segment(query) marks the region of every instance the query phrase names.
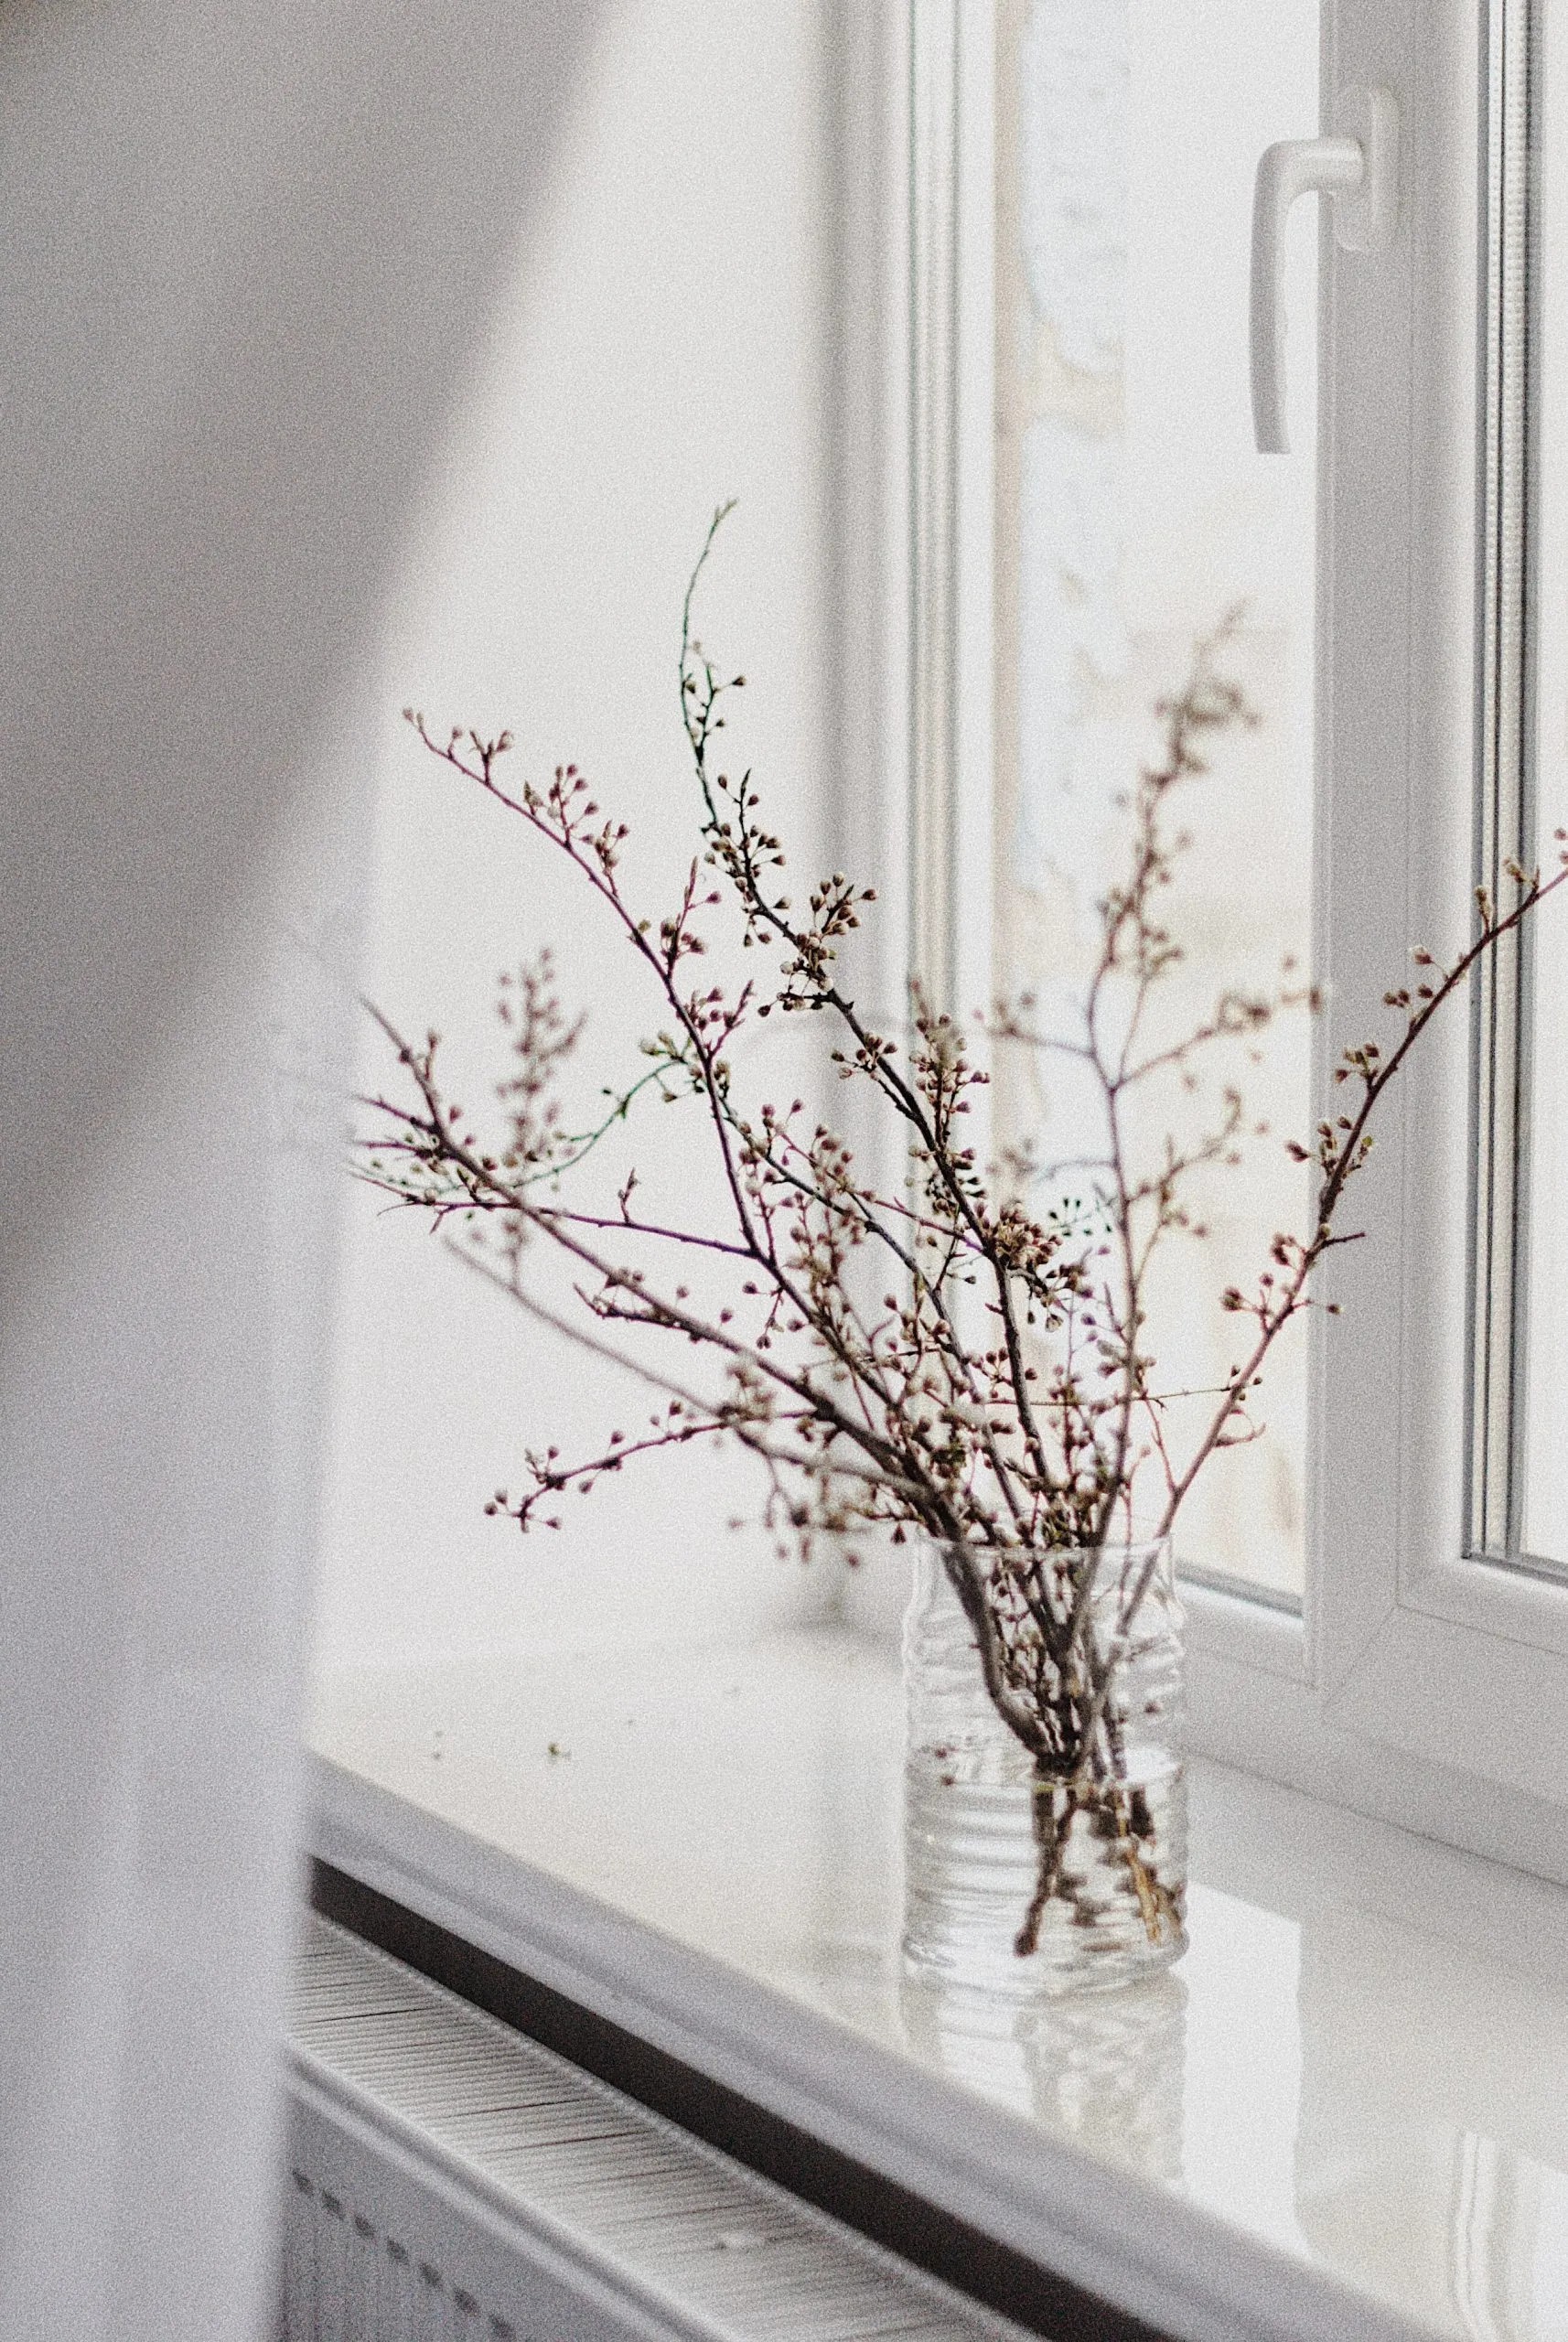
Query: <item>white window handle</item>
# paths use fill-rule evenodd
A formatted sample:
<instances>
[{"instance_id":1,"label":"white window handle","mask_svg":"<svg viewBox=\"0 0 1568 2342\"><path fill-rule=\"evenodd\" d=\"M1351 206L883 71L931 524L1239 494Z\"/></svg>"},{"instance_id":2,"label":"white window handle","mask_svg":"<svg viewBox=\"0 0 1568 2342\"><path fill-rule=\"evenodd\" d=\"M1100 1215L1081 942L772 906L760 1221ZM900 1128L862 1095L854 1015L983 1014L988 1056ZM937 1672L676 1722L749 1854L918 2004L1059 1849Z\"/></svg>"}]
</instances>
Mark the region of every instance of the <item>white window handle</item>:
<instances>
[{"instance_id":1,"label":"white window handle","mask_svg":"<svg viewBox=\"0 0 1568 2342\"><path fill-rule=\"evenodd\" d=\"M1282 274L1283 229L1290 209L1299 196L1316 191L1334 198L1336 240L1351 252L1381 250L1391 240L1397 221L1399 122L1396 102L1389 89L1347 91L1337 107L1337 134L1272 145L1259 160L1254 188L1251 295L1251 377L1255 440L1262 454L1289 452L1284 418L1284 310Z\"/></svg>"}]
</instances>

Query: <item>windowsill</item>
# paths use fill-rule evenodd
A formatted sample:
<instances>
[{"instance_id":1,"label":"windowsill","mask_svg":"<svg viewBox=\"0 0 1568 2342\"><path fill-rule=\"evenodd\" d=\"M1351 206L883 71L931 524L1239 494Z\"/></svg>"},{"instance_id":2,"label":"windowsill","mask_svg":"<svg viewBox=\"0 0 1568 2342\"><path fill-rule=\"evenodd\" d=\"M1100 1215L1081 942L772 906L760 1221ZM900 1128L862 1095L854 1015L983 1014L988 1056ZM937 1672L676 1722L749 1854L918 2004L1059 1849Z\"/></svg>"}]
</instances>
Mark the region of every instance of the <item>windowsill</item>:
<instances>
[{"instance_id":1,"label":"windowsill","mask_svg":"<svg viewBox=\"0 0 1568 2342\"><path fill-rule=\"evenodd\" d=\"M1568 1891L1209 1762L1194 1767L1192 1949L1172 1975L1139 1991L983 2021L901 1982L897 1958L901 1688L892 1655L840 1629L819 1627L744 1648L570 1659L503 1659L342 1672L317 1691L314 1853L1090 2291L1178 2334L1302 2341L1406 2333L1562 2342L1568 2321Z\"/></svg>"}]
</instances>

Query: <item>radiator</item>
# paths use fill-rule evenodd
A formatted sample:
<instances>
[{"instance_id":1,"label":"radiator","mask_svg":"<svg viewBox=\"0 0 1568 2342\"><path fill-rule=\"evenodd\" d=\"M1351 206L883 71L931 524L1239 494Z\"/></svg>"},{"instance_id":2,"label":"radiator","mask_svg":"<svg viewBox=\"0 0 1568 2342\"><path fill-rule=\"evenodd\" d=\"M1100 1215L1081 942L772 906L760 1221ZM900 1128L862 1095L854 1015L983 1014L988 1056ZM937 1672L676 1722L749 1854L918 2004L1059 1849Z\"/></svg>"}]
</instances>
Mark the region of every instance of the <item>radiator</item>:
<instances>
[{"instance_id":1,"label":"radiator","mask_svg":"<svg viewBox=\"0 0 1568 2342\"><path fill-rule=\"evenodd\" d=\"M280 2281L279 2342L1028 2342L1021 2329L984 2310L332 1923L313 1916L295 1966L289 2022L289 2131Z\"/></svg>"}]
</instances>

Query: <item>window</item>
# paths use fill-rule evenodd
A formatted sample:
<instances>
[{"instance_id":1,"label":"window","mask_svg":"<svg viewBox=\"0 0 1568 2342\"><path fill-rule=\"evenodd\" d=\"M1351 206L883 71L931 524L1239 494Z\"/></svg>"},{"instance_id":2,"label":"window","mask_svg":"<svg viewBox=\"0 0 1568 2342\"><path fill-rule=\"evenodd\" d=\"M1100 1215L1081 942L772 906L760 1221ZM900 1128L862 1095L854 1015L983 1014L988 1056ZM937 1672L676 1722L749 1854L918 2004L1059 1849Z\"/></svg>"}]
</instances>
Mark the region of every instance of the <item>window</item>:
<instances>
[{"instance_id":1,"label":"window","mask_svg":"<svg viewBox=\"0 0 1568 2342\"><path fill-rule=\"evenodd\" d=\"M1562 194L1541 134L1563 75L1563 33L1517 0L1450 0L1409 20L1386 0L1273 0L1273 5L1021 0L998 11L996 323L994 908L988 981L1069 1004L1083 915L1101 880L1103 825L1155 693L1178 680L1192 636L1241 602L1232 663L1265 720L1197 812L1186 935L1195 996L1212 997L1216 974L1310 954L1329 1005L1316 1031L1279 1027L1247 1088L1275 1133L1308 1126L1337 1049L1387 1026L1381 997L1418 943L1452 951L1466 933L1472 884L1513 853L1532 860L1568 804L1560 556L1559 321L1545 292ZM1201 1739L1223 1752L1497 1850L1526 1842L1524 1799L1568 1794L1561 1732L1568 1643L1562 1387L1565 1113L1552 1039L1568 959L1555 903L1393 1097L1359 1207L1370 1241L1337 1259L1324 1291L1344 1305L1271 1370L1267 1436L1228 1459L1184 1524ZM1257 454L1247 412L1247 250L1253 170L1267 144L1334 128L1376 87L1394 93L1401 151L1398 227L1386 250L1346 251L1312 199L1292 213L1284 263L1289 456ZM1269 1147L1213 1198L1208 1292L1301 1214L1308 1190ZM1178 1280L1165 1297L1165 1348L1183 1384L1212 1380L1211 1336ZM1047 1095L998 1067L1003 1136L1072 1124L1071 1090Z\"/></svg>"},{"instance_id":2,"label":"window","mask_svg":"<svg viewBox=\"0 0 1568 2342\"><path fill-rule=\"evenodd\" d=\"M1312 951L1316 381L1304 357L1316 301L1316 226L1304 205L1293 220L1287 297L1294 362L1289 456L1260 460L1253 446L1247 370L1249 219L1254 164L1265 146L1316 121L1317 0L1260 8L1234 0L1093 7L1046 1L1004 14L998 298L997 659L997 971L1002 991L1039 1000L1038 1024L1069 1034L1093 944L1093 908L1122 850L1118 807L1131 771L1151 746L1150 707L1181 681L1196 638L1240 607L1227 661L1262 721L1181 810L1194 837L1182 878L1180 1025L1197 1026L1225 986L1271 987L1284 957L1305 969ZM1299 1603L1305 1558L1305 1349L1293 1345L1272 1372L1263 1436L1221 1460L1188 1506L1185 1551L1204 1574ZM1200 1198L1208 1244L1174 1252L1152 1337L1166 1385L1200 1392L1222 1377L1234 1326L1196 1298L1225 1283L1251 1284L1274 1228L1301 1224L1307 1184L1277 1143L1251 1148L1243 1173L1215 1169ZM1026 1062L1004 1049L996 1065L1004 1132L1054 1156L1079 1154L1086 1102L1061 1061ZM1281 1133L1310 1126L1310 1036L1299 1016L1276 1026L1259 1066L1236 1052L1251 1110ZM1179 1100L1163 1092L1146 1106L1133 1141L1147 1161ZM1203 1401L1169 1409L1177 1445Z\"/></svg>"}]
</instances>

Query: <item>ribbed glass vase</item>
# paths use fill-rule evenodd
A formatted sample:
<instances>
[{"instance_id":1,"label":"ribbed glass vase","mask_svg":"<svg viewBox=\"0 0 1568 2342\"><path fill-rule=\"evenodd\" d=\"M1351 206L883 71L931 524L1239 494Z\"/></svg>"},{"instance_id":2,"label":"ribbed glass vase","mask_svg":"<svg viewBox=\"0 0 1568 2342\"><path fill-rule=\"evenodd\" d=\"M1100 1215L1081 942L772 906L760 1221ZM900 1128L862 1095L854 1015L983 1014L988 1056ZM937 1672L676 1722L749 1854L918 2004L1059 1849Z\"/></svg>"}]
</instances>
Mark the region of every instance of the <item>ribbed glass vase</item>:
<instances>
[{"instance_id":1,"label":"ribbed glass vase","mask_svg":"<svg viewBox=\"0 0 1568 2342\"><path fill-rule=\"evenodd\" d=\"M934 1545L920 1553L904 1639L907 1695L905 1961L910 1971L1020 1999L1122 1985L1166 1968L1186 1948L1187 1808L1183 1756L1184 1647L1168 1541L1008 1558L1008 1583L987 1595L1002 1625L994 1639L1018 1732L1004 1720L986 1684L976 1631L956 1592L950 1561Z\"/></svg>"}]
</instances>

